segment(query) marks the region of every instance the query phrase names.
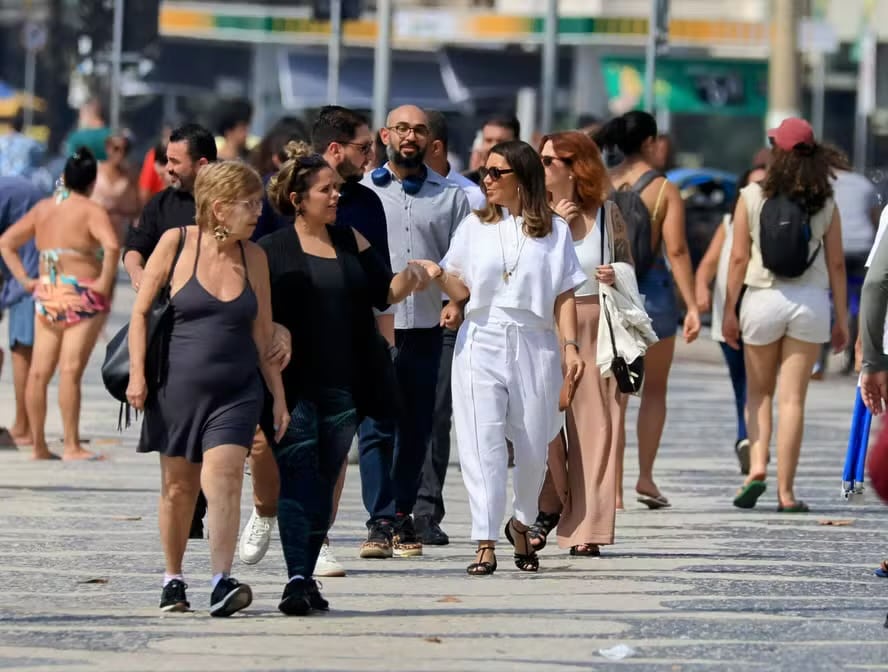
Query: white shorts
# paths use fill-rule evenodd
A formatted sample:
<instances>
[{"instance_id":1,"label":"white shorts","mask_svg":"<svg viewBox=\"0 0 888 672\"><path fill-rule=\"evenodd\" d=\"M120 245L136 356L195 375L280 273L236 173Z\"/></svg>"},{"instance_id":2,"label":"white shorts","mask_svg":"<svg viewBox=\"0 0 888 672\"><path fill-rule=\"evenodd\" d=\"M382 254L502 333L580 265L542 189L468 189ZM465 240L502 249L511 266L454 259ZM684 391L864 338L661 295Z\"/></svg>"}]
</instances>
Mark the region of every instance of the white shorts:
<instances>
[{"instance_id":1,"label":"white shorts","mask_svg":"<svg viewBox=\"0 0 888 672\"><path fill-rule=\"evenodd\" d=\"M748 287L741 301L740 316L740 326L742 341L746 344L757 346L769 345L786 336L805 342L822 344L830 340L830 304L828 290L818 287L789 284L779 284L769 288Z\"/></svg>"}]
</instances>

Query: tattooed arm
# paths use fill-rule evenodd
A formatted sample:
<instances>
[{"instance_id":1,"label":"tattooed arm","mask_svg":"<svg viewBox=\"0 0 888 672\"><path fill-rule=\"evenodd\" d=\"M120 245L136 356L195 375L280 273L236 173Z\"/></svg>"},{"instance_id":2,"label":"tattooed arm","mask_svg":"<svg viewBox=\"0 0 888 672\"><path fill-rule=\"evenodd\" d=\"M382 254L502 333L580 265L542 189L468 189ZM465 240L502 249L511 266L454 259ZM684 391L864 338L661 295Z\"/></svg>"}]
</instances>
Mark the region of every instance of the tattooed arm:
<instances>
[{"instance_id":1,"label":"tattooed arm","mask_svg":"<svg viewBox=\"0 0 888 672\"><path fill-rule=\"evenodd\" d=\"M611 215L611 234L613 238L614 257L613 262L622 262L634 265L634 261L632 257L631 246L628 238L627 227L625 221L619 208L615 203L611 203L610 207Z\"/></svg>"}]
</instances>

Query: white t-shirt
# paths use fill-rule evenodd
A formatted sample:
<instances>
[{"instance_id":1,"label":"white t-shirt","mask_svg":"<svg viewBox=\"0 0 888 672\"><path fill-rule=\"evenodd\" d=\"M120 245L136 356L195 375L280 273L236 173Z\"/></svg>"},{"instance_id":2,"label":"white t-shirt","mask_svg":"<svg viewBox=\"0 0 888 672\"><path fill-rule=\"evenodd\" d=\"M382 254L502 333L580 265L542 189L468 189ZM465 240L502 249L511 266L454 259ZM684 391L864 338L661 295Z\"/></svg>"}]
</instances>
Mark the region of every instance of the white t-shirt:
<instances>
[{"instance_id":1,"label":"white t-shirt","mask_svg":"<svg viewBox=\"0 0 888 672\"><path fill-rule=\"evenodd\" d=\"M472 293L465 310L466 318L476 311L497 308L529 311L549 325L554 325L554 307L557 296L583 284L587 279L579 264L567 223L559 217L553 217L553 231L543 238L527 237L522 230L523 218L506 215L497 223L482 223L474 213L465 218L457 230L441 266L448 272L459 276ZM504 276L505 271L510 274L507 280Z\"/></svg>"},{"instance_id":2,"label":"white t-shirt","mask_svg":"<svg viewBox=\"0 0 888 672\"><path fill-rule=\"evenodd\" d=\"M868 269L874 259L875 253L888 227L888 207L882 210L877 232L871 249L865 264ZM883 335L883 351L888 353L888 317L886 317L886 323Z\"/></svg>"}]
</instances>

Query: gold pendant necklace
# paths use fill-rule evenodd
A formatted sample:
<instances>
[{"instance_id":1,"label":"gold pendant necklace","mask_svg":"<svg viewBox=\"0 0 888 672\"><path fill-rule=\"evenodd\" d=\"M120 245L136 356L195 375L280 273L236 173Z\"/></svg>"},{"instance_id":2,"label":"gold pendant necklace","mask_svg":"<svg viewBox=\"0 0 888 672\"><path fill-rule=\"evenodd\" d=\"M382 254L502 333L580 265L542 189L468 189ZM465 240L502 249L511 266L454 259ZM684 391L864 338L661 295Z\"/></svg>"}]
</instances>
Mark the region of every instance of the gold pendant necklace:
<instances>
[{"instance_id":1,"label":"gold pendant necklace","mask_svg":"<svg viewBox=\"0 0 888 672\"><path fill-rule=\"evenodd\" d=\"M504 283L508 283L510 279L514 274L517 268L524 245L527 239L526 234L523 234L523 227L519 228L517 220L513 217L516 227L516 239L520 232L523 237L519 246L517 255L514 263L509 270L506 261L504 243L503 243L501 227L504 222L500 222L497 227L501 251L502 265L503 270L502 275Z\"/></svg>"}]
</instances>

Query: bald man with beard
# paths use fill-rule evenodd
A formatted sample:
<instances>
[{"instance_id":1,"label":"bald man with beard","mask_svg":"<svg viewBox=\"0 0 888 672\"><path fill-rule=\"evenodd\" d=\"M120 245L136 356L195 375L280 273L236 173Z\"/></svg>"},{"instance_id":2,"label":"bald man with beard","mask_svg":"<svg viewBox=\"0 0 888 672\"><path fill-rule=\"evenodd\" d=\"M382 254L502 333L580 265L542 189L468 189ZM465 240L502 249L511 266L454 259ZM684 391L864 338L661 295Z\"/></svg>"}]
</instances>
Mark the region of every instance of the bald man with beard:
<instances>
[{"instance_id":1,"label":"bald man with beard","mask_svg":"<svg viewBox=\"0 0 888 672\"><path fill-rule=\"evenodd\" d=\"M359 432L360 464L364 503L369 513L368 538L361 548L362 558L414 557L422 555L422 544L417 536L412 515L431 433L442 344L442 297L440 289L432 286L414 294L393 309L395 322L395 366L403 408L398 422L364 421ZM397 273L412 259L443 259L458 226L470 212L468 200L460 188L424 164L430 138L429 120L420 107L409 105L393 109L380 133L386 149L386 163L363 178L362 183L376 193L384 207L392 269ZM460 311L457 306L446 306L445 312Z\"/></svg>"}]
</instances>

